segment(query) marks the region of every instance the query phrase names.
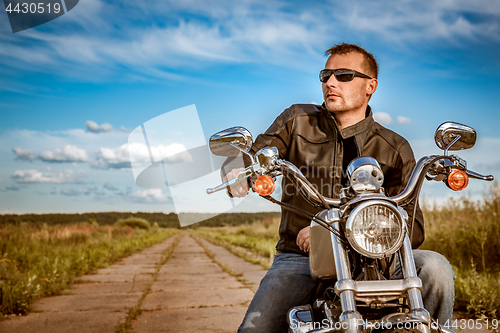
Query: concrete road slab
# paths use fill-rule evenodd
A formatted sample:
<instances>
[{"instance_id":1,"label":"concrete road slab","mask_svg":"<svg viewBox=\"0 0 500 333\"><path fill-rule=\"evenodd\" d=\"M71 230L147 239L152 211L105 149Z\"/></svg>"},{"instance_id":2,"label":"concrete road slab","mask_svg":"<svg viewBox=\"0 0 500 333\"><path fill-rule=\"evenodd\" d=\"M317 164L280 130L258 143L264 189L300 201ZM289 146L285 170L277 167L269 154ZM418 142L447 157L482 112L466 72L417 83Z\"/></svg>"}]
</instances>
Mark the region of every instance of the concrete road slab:
<instances>
[{"instance_id":1,"label":"concrete road slab","mask_svg":"<svg viewBox=\"0 0 500 333\"><path fill-rule=\"evenodd\" d=\"M171 266L166 267L162 267L159 272L159 274L187 274L191 275L210 274L222 273L224 271L220 267L216 265L210 266L185 266L169 267Z\"/></svg>"},{"instance_id":2,"label":"concrete road slab","mask_svg":"<svg viewBox=\"0 0 500 333\"><path fill-rule=\"evenodd\" d=\"M138 258L133 258L121 261L117 264L122 265L149 265L153 266L159 261L155 258L137 257Z\"/></svg>"},{"instance_id":3,"label":"concrete road slab","mask_svg":"<svg viewBox=\"0 0 500 333\"><path fill-rule=\"evenodd\" d=\"M33 303L32 308L35 311L53 312L72 311L83 311L98 310L115 311L128 309L136 305L143 293L137 292L138 293L114 294L97 295L93 294L89 295L68 295L49 297L43 298Z\"/></svg>"},{"instance_id":4,"label":"concrete road slab","mask_svg":"<svg viewBox=\"0 0 500 333\"><path fill-rule=\"evenodd\" d=\"M114 265L114 266L102 269L99 269L98 273L102 275L113 274L152 274L156 271L156 267L152 266L146 266L146 267L135 265L128 265L130 266L123 265L117 266L119 265Z\"/></svg>"},{"instance_id":5,"label":"concrete road slab","mask_svg":"<svg viewBox=\"0 0 500 333\"><path fill-rule=\"evenodd\" d=\"M189 273L181 274L175 274L175 272L170 272L166 274L159 274L156 281L165 281L182 280L186 280L187 282L185 283L191 283L192 281L196 281L200 279L207 278L214 279L221 278L221 279L229 276L230 275L226 273L221 271L220 273L206 274L200 275L202 274L193 274Z\"/></svg>"},{"instance_id":6,"label":"concrete road slab","mask_svg":"<svg viewBox=\"0 0 500 333\"><path fill-rule=\"evenodd\" d=\"M241 278L247 282L249 287L255 292L258 288L260 282L266 273L267 271L262 266L253 264L246 261L242 259L231 253L223 247L217 246L199 237L198 238L202 243L205 246L214 254L218 261L222 263L231 269L242 274Z\"/></svg>"},{"instance_id":7,"label":"concrete road slab","mask_svg":"<svg viewBox=\"0 0 500 333\"><path fill-rule=\"evenodd\" d=\"M237 289L211 290L183 291L158 292L149 294L144 301L141 308L145 310L153 310L173 308L205 307L216 306L236 305L248 302L253 298L253 293L247 288L243 288Z\"/></svg>"},{"instance_id":8,"label":"concrete road slab","mask_svg":"<svg viewBox=\"0 0 500 333\"><path fill-rule=\"evenodd\" d=\"M125 282L114 283L86 283L76 284L71 288L64 291L63 294L70 295L84 295L97 294L120 293L132 293L143 292L146 288L149 282L137 282L133 283Z\"/></svg>"},{"instance_id":9,"label":"concrete road slab","mask_svg":"<svg viewBox=\"0 0 500 333\"><path fill-rule=\"evenodd\" d=\"M152 274L109 274L105 275L99 274L94 275L85 275L80 277L78 281L89 282L128 282L133 282L150 281L152 277Z\"/></svg>"},{"instance_id":10,"label":"concrete road slab","mask_svg":"<svg viewBox=\"0 0 500 333\"><path fill-rule=\"evenodd\" d=\"M125 321L126 316L126 312L112 312L99 310L99 311L62 312L57 314L49 313L31 313L26 316L18 317L6 320L0 322L0 332L11 333L105 333L110 333L115 332L117 328Z\"/></svg>"},{"instance_id":11,"label":"concrete road slab","mask_svg":"<svg viewBox=\"0 0 500 333\"><path fill-rule=\"evenodd\" d=\"M212 278L205 276L196 276L189 280L185 279L170 280L168 281L157 280L152 286L152 292L165 291L178 291L201 290L207 290L228 289L241 288L242 284L235 278L231 276L227 276Z\"/></svg>"},{"instance_id":12,"label":"concrete road slab","mask_svg":"<svg viewBox=\"0 0 500 333\"><path fill-rule=\"evenodd\" d=\"M133 324L135 333L196 333L202 333L206 332L213 333L232 333L236 332L243 318L246 311L246 306L236 305L238 306L224 307L199 308L176 310L167 310L144 312Z\"/></svg>"}]
</instances>

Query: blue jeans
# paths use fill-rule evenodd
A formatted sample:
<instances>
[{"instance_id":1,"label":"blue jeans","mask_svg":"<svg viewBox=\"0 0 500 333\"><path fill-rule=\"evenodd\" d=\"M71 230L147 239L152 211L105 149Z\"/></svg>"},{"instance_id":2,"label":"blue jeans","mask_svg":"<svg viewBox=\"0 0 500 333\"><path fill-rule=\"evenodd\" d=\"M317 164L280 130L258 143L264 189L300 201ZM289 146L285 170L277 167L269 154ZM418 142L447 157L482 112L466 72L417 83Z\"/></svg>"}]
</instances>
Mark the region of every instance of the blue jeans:
<instances>
[{"instance_id":1,"label":"blue jeans","mask_svg":"<svg viewBox=\"0 0 500 333\"><path fill-rule=\"evenodd\" d=\"M263 278L257 291L247 311L244 319L238 330L239 333L286 333L288 329L286 321L286 316L289 309L295 306L307 304L312 293L316 286L316 282L311 278L308 257L293 253L283 253L276 256L271 267ZM441 324L445 324L447 320L451 320L454 300L454 276L451 266L443 256L435 252L420 250L413 250L418 275L421 279L423 284L423 292L424 306L435 319ZM397 268L392 277L397 278L403 277L398 263Z\"/></svg>"}]
</instances>

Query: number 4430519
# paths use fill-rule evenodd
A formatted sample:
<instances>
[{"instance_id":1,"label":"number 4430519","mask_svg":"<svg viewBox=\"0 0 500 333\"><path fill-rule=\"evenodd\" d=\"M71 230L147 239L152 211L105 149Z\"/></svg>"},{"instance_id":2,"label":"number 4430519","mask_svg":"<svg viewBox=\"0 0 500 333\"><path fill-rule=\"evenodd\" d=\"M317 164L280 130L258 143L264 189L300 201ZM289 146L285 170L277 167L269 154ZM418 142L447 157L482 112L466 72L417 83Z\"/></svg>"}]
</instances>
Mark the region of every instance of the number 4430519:
<instances>
[{"instance_id":1,"label":"number 4430519","mask_svg":"<svg viewBox=\"0 0 500 333\"><path fill-rule=\"evenodd\" d=\"M496 319L488 320L490 319L456 319L451 321L448 321L444 324L449 328L458 329L462 330L467 329L478 329L487 328L496 330L499 326L499 321Z\"/></svg>"},{"instance_id":2,"label":"number 4430519","mask_svg":"<svg viewBox=\"0 0 500 333\"><path fill-rule=\"evenodd\" d=\"M12 3L9 3L7 7L6 6L6 11L10 13L14 12L21 13L30 13L32 14L37 13L41 14L45 12L51 13L51 5L52 7L52 12L58 14L61 9L61 5L58 3L21 3L23 4L17 3L13 9L12 7Z\"/></svg>"}]
</instances>

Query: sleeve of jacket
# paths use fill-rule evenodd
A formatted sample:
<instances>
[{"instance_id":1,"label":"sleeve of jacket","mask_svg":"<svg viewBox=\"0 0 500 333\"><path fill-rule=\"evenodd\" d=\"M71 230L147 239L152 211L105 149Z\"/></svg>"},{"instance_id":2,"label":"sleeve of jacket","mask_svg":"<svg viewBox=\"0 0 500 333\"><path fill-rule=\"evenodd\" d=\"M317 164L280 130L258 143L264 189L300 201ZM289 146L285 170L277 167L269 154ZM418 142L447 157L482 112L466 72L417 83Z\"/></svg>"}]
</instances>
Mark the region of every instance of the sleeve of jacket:
<instances>
[{"instance_id":1,"label":"sleeve of jacket","mask_svg":"<svg viewBox=\"0 0 500 333\"><path fill-rule=\"evenodd\" d=\"M291 106L280 114L266 131L262 134L258 135L253 144L250 153L254 154L261 149L265 147L272 146L276 147L278 149L280 158L286 158L290 141L292 134L293 123L295 112L295 106ZM231 157L224 162L221 168L221 178L223 178L225 174L236 168L248 166L250 165L250 159L244 155L243 159Z\"/></svg>"},{"instance_id":2,"label":"sleeve of jacket","mask_svg":"<svg viewBox=\"0 0 500 333\"><path fill-rule=\"evenodd\" d=\"M401 193L405 188L416 164L413 152L408 142L404 138L398 149L399 154L396 157L394 170L400 170L391 174L391 177L385 181L386 190L387 196L393 196ZM418 197L415 204L415 201L405 207L411 221L416 203L415 220L413 226L412 234L411 238L412 248L416 249L423 243L425 235L424 232L424 223L423 214L419 206Z\"/></svg>"}]
</instances>

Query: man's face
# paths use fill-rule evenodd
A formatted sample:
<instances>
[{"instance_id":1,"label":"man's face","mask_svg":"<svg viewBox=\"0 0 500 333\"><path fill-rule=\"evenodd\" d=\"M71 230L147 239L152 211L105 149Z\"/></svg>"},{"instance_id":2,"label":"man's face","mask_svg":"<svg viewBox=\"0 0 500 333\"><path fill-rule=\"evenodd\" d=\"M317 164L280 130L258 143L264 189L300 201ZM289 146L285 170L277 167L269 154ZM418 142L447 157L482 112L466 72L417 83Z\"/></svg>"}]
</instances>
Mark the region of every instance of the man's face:
<instances>
[{"instance_id":1,"label":"man's face","mask_svg":"<svg viewBox=\"0 0 500 333\"><path fill-rule=\"evenodd\" d=\"M375 91L377 84L377 80L355 77L352 81L344 82L338 82L334 75L331 75L327 82L321 84L326 108L330 112L341 112L365 110L370 96ZM352 69L370 76L368 69L364 64L364 58L362 54L355 52L351 52L347 54L337 54L329 57L325 65L325 69Z\"/></svg>"}]
</instances>

